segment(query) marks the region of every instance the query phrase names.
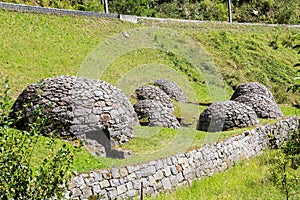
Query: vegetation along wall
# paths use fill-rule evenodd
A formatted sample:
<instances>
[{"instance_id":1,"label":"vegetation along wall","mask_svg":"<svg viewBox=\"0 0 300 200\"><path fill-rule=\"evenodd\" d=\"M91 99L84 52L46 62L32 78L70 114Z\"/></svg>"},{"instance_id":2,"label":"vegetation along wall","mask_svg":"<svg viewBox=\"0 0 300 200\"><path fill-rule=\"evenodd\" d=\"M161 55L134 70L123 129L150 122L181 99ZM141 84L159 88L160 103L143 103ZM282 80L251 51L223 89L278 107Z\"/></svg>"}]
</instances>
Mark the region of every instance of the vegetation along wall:
<instances>
[{"instance_id":1,"label":"vegetation along wall","mask_svg":"<svg viewBox=\"0 0 300 200\"><path fill-rule=\"evenodd\" d=\"M269 124L255 128L221 142L205 145L201 148L185 153L177 154L166 158L137 165L94 171L84 174L76 174L70 181L68 190L65 196L66 199L87 199L92 196L100 196L104 199L121 199L141 195L141 191L145 195L154 195L160 192L171 190L181 186L190 184L195 179L200 178L224 171L232 166L238 161L259 155L265 149L269 147L275 148L288 138L293 132L298 130L299 124L299 119L295 117L279 120L276 124Z\"/></svg>"}]
</instances>

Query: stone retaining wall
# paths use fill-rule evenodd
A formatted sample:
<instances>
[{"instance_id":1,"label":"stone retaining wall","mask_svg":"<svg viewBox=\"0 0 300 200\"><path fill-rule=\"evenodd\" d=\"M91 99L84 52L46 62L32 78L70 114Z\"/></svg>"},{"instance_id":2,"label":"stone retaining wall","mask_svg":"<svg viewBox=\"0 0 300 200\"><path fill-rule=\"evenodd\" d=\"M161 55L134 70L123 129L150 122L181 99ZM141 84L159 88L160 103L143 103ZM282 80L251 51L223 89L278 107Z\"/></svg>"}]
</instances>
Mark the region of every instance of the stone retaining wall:
<instances>
[{"instance_id":1,"label":"stone retaining wall","mask_svg":"<svg viewBox=\"0 0 300 200\"><path fill-rule=\"evenodd\" d=\"M291 118L281 120L275 124L260 126L254 129L245 132L237 136L231 137L224 141L212 144L206 144L201 148L154 161L147 162L142 164L104 170L99 170L74 176L70 182L68 191L66 197L72 192L72 199L86 199L93 195L102 195L104 199L122 199L140 195L142 184L144 195L153 195L162 192L174 189L181 186L190 184L194 179L212 175L216 173L224 171L234 165L235 162L247 158L253 157L261 154L264 149L271 146L278 146L294 131L298 130L299 124L297 117L289 117Z\"/></svg>"}]
</instances>

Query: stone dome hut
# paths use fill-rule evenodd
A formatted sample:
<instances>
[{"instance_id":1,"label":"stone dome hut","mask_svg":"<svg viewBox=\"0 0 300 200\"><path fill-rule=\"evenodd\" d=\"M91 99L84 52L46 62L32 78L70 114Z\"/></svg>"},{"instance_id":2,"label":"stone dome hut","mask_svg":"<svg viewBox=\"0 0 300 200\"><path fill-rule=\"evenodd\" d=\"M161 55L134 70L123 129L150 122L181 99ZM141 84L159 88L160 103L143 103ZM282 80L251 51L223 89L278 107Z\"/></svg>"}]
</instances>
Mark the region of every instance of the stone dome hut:
<instances>
[{"instance_id":1,"label":"stone dome hut","mask_svg":"<svg viewBox=\"0 0 300 200\"><path fill-rule=\"evenodd\" d=\"M274 98L271 92L263 85L258 83L253 82L249 82L239 86L235 91L231 98L231 100L237 101L241 103L243 103L251 107L256 113L260 118L272 118L274 119L283 117L283 115L280 109L276 103Z\"/></svg>"},{"instance_id":2,"label":"stone dome hut","mask_svg":"<svg viewBox=\"0 0 300 200\"><path fill-rule=\"evenodd\" d=\"M259 118L270 118L275 119L284 117L280 109L276 103L272 99L260 94L250 93L248 94L242 95L237 97L234 101L235 101L246 104L247 105L253 109L255 111Z\"/></svg>"},{"instance_id":3,"label":"stone dome hut","mask_svg":"<svg viewBox=\"0 0 300 200\"><path fill-rule=\"evenodd\" d=\"M238 97L247 94L252 93L259 94L265 96L269 98L275 102L275 100L272 94L269 90L268 88L261 84L256 82L248 82L243 84L242 84L236 88L235 92L234 93L231 98L231 100L235 100Z\"/></svg>"},{"instance_id":4,"label":"stone dome hut","mask_svg":"<svg viewBox=\"0 0 300 200\"><path fill-rule=\"evenodd\" d=\"M256 113L252 109L252 108L242 103L234 101L223 101L221 102L213 103L207 108L202 112L199 118L197 126L197 130L212 132L222 131L237 127L240 128L254 125L258 123L258 119Z\"/></svg>"},{"instance_id":5,"label":"stone dome hut","mask_svg":"<svg viewBox=\"0 0 300 200\"><path fill-rule=\"evenodd\" d=\"M149 85L145 86L143 86L136 89L135 92L138 100L143 100L148 99L152 100L159 101L164 105L171 108L173 107L173 104L171 99L164 91L157 87Z\"/></svg>"},{"instance_id":6,"label":"stone dome hut","mask_svg":"<svg viewBox=\"0 0 300 200\"><path fill-rule=\"evenodd\" d=\"M163 79L159 79L155 81L154 80L154 85L157 86L165 92L170 98L174 99L179 102L186 102L186 97L184 93L181 89L175 82L168 80Z\"/></svg>"},{"instance_id":7,"label":"stone dome hut","mask_svg":"<svg viewBox=\"0 0 300 200\"><path fill-rule=\"evenodd\" d=\"M136 89L136 95L139 101L134 105L134 109L137 115L140 120L147 120L142 124L149 126L161 126L171 128L179 128L180 124L174 115L174 106L170 98L164 91L157 87L153 86L143 86Z\"/></svg>"},{"instance_id":8,"label":"stone dome hut","mask_svg":"<svg viewBox=\"0 0 300 200\"><path fill-rule=\"evenodd\" d=\"M175 128L175 129L180 127L180 125L178 121L172 113L172 108L168 107L164 105L159 101L152 100L148 99L143 99L145 100L139 100L134 106L135 111L140 119L146 119L146 121L145 125L150 126L160 126L170 128Z\"/></svg>"},{"instance_id":9,"label":"stone dome hut","mask_svg":"<svg viewBox=\"0 0 300 200\"><path fill-rule=\"evenodd\" d=\"M25 129L29 122L34 121L34 111L37 107L41 107L41 114L46 115L48 119L47 128L42 131L47 134L51 131L56 131L61 136L69 138L71 137L82 138L88 137L96 141L102 145L108 147L128 142L133 136L133 126L138 124L136 114L128 98L117 88L103 81L75 77L73 76L58 76L60 77L47 78L40 82L28 86L17 99L13 106L11 115L15 120L14 124L21 129ZM25 106L30 103L34 106Z\"/></svg>"}]
</instances>

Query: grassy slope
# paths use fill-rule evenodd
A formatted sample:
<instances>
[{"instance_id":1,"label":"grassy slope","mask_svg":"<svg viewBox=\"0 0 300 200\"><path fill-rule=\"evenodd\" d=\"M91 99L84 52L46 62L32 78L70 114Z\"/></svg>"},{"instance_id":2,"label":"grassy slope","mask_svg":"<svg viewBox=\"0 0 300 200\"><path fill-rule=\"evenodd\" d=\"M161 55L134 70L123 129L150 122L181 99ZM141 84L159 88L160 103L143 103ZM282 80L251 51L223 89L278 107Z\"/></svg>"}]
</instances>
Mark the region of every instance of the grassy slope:
<instances>
[{"instance_id":1,"label":"grassy slope","mask_svg":"<svg viewBox=\"0 0 300 200\"><path fill-rule=\"evenodd\" d=\"M81 64L89 53L95 47L102 41L116 33L137 26L117 20L107 19L98 19L79 17L74 17L31 14L25 13L7 12L0 10L0 28L1 32L0 39L0 64L1 68L0 72L0 76L4 77L8 76L10 81L13 86L14 96L17 96L26 86L42 79L58 75L75 75Z\"/></svg>"},{"instance_id":2,"label":"grassy slope","mask_svg":"<svg viewBox=\"0 0 300 200\"><path fill-rule=\"evenodd\" d=\"M201 200L210 199L224 199L228 200L235 199L285 199L284 195L276 188L270 180L270 160L276 155L274 151L267 151L267 152L258 157L238 163L235 167L225 172L217 174L199 181L194 181L192 186L188 188L181 188L170 194L162 194L155 198L147 198L145 199L168 200L178 200L185 199L194 200L203 199ZM298 193L297 195L291 197L291 199L297 199L300 197ZM296 172L300 175L300 169Z\"/></svg>"},{"instance_id":3,"label":"grassy slope","mask_svg":"<svg viewBox=\"0 0 300 200\"><path fill-rule=\"evenodd\" d=\"M15 98L25 86L41 79L58 75L75 75L84 60L93 49L101 42L117 33L133 28L146 27L165 27L175 29L194 38L201 45L206 48L231 87L247 80L262 80L253 78L251 70L261 70L261 76L267 77L266 84L276 92L273 86L282 82L277 98L289 96L281 101L292 99L296 97L287 95L282 93L294 75L290 66L297 60L296 53L289 48L282 46L282 42L297 29L290 29L256 26L247 26L207 23L194 24L172 23L162 23L147 21L136 24L132 24L113 19L97 19L81 17L72 17L21 13L0 11L0 30L4 33L0 35L0 59L0 77L9 77ZM186 141L187 146L181 146L182 150L198 147L202 145L206 134L192 129L171 130L167 129L136 128L136 138L129 143L121 147L133 150L137 156L125 161L94 158L83 150L79 151L73 169L79 171L84 171L99 168L143 161L155 158L158 152L162 152L161 156L165 156L171 153L175 153L173 149L163 149L165 145L189 137L193 139ZM157 50L141 49L122 56L115 60L104 74L103 79L113 84L117 84L122 75L137 66L148 65L150 69L157 65L166 66L180 74L188 80L192 78L186 75L192 71L183 72L179 69L191 68L191 64L179 56ZM214 101L209 97L205 84L199 84L188 81L194 90L199 101ZM194 122L203 108L183 104L183 115L194 115ZM281 66L280 76L275 75L273 80L273 73L264 73L274 65L267 62L274 62L276 66ZM269 43L274 39L273 34L281 35L278 41L279 49L275 50L269 47ZM214 135L221 139L241 132L236 130ZM297 110L284 105L282 108L286 115L297 114ZM42 157L45 150L41 146L37 151L37 160ZM237 46L242 49L229 53L229 49ZM238 65L242 69L232 70ZM153 156L145 157L145 152ZM272 59L268 59L269 55L273 55ZM251 61L251 65L244 64ZM233 90L228 86L228 91ZM262 62L267 59L266 64ZM249 66L260 66L254 68ZM256 55L255 59L251 58ZM143 147L147 146L147 150Z\"/></svg>"},{"instance_id":4,"label":"grassy slope","mask_svg":"<svg viewBox=\"0 0 300 200\"><path fill-rule=\"evenodd\" d=\"M260 25L257 26L233 25L226 23L192 23L162 22L143 21L149 26L162 27L176 29L182 31L196 40L202 45L213 59L222 75L229 88L229 92L240 84L249 81L257 81L267 86L273 93L278 103L296 103L300 98L290 93L286 93L286 89L290 86L295 76L295 70L292 66L299 60L299 56L295 50L292 50L292 46L296 44L294 35L299 34L299 29L294 29L286 27L276 27Z\"/></svg>"}]
</instances>

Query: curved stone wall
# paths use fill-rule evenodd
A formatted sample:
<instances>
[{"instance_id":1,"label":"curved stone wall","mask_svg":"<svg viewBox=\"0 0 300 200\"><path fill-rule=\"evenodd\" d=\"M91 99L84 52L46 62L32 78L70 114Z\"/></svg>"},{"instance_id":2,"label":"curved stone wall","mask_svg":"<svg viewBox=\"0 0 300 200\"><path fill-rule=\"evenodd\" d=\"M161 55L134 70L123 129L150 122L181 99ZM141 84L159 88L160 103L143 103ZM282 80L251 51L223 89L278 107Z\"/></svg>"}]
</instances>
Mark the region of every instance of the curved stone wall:
<instances>
[{"instance_id":1,"label":"curved stone wall","mask_svg":"<svg viewBox=\"0 0 300 200\"><path fill-rule=\"evenodd\" d=\"M184 93L181 89L176 83L169 80L161 79L154 81L154 85L157 86L165 92L170 98L174 99L179 102L186 102L186 97Z\"/></svg>"},{"instance_id":2,"label":"curved stone wall","mask_svg":"<svg viewBox=\"0 0 300 200\"><path fill-rule=\"evenodd\" d=\"M19 128L25 128L29 121L34 119L33 114L37 106L42 107L42 114L49 116L49 122L47 128L44 133L46 134L51 131L58 130L60 136L74 137L95 140L104 146L121 144L129 141L133 136L133 125L138 124L136 114L128 98L117 88L103 81L80 78L72 76L58 76L60 77L49 78L37 83L28 86L17 99L13 106L13 111L11 115L14 119L21 118L20 120L15 120L15 125ZM34 106L25 106L30 103Z\"/></svg>"},{"instance_id":3,"label":"curved stone wall","mask_svg":"<svg viewBox=\"0 0 300 200\"><path fill-rule=\"evenodd\" d=\"M242 103L234 101L223 101L221 102L213 103L201 113L197 126L197 130L207 131L211 132L215 132L219 131L226 130L237 127L244 127L251 126L258 123L258 119L255 113L252 108Z\"/></svg>"},{"instance_id":4,"label":"curved stone wall","mask_svg":"<svg viewBox=\"0 0 300 200\"><path fill-rule=\"evenodd\" d=\"M173 190L179 187L191 184L193 180L203 178L227 170L243 159L247 159L261 154L263 150L274 145L278 146L288 139L294 131L298 131L299 123L297 117L291 117L280 121L275 124L271 124L260 126L236 136L231 137L223 141L211 144L207 144L198 149L184 153L180 153L164 158L147 162L137 165L131 165L119 168L113 168L102 170L98 170L87 173L74 175L69 184L68 191L66 192L65 199L87 199L92 196L95 197L100 196L104 199L131 199L136 196L147 195L149 196L168 191ZM140 189L143 185L143 190Z\"/></svg>"},{"instance_id":5,"label":"curved stone wall","mask_svg":"<svg viewBox=\"0 0 300 200\"><path fill-rule=\"evenodd\" d=\"M252 108L260 118L279 118L283 117L283 115L274 98L272 94L264 85L254 82L249 82L239 86L235 91L231 98L231 100L246 104Z\"/></svg>"},{"instance_id":6,"label":"curved stone wall","mask_svg":"<svg viewBox=\"0 0 300 200\"><path fill-rule=\"evenodd\" d=\"M162 103L165 106L172 108L174 107L171 99L164 91L157 87L148 85L149 86L144 86L137 88L135 92L136 92L136 97L137 95L138 100L144 100L146 99L158 101Z\"/></svg>"}]
</instances>

